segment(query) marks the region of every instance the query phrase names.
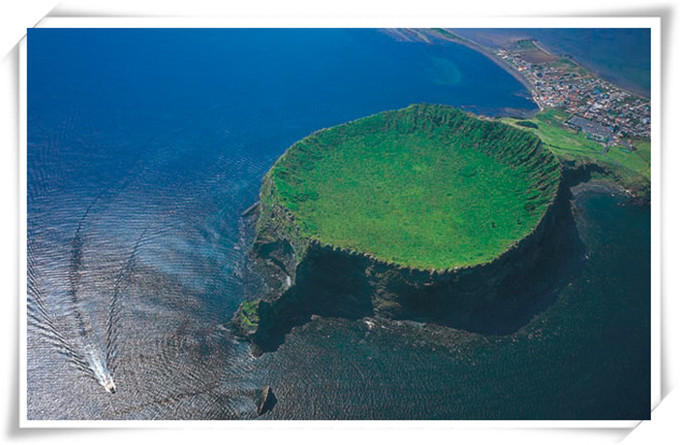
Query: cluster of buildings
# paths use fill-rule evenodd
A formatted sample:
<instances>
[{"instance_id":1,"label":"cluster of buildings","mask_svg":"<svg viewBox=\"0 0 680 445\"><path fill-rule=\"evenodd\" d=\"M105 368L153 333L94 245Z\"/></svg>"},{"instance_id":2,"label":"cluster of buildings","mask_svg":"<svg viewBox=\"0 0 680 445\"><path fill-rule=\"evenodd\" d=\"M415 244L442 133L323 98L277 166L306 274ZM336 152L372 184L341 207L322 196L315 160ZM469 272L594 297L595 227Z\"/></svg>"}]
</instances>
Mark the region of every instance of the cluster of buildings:
<instances>
[{"instance_id":1,"label":"cluster of buildings","mask_svg":"<svg viewBox=\"0 0 680 445\"><path fill-rule=\"evenodd\" d=\"M583 131L587 137L599 141L605 146L616 145L632 148L629 142L630 137L648 138L650 134L650 105L649 100L619 88L587 71L569 59L551 58L539 63L527 61L523 50L498 49L496 55L521 73L532 87L534 99L541 109L554 108L563 110L572 116L565 124L571 127Z\"/></svg>"}]
</instances>

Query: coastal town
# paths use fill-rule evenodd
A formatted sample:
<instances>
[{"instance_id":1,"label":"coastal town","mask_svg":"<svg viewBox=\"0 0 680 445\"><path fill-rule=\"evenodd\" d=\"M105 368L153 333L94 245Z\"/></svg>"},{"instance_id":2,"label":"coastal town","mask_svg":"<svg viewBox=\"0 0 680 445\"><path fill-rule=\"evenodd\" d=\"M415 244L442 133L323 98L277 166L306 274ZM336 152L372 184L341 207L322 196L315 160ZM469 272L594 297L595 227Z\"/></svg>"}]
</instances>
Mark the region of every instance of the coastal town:
<instances>
[{"instance_id":1,"label":"coastal town","mask_svg":"<svg viewBox=\"0 0 680 445\"><path fill-rule=\"evenodd\" d=\"M541 109L556 108L564 111L571 116L565 123L568 127L581 131L589 138L602 143L605 148L615 145L632 150L636 149L630 141L634 138L650 138L650 103L648 99L615 86L580 66L568 57L557 57L547 51L534 39L518 40L512 47L496 49L495 56L511 66L524 77L531 87L533 99Z\"/></svg>"},{"instance_id":2,"label":"coastal town","mask_svg":"<svg viewBox=\"0 0 680 445\"><path fill-rule=\"evenodd\" d=\"M568 116L560 124L566 128L583 133L587 138L602 144L602 153L607 153L612 146L628 152L637 150L636 142L649 140L651 131L650 102L648 98L614 85L579 64L569 55L557 56L547 49L535 38L525 38L509 39L500 44L489 46L463 36L453 29L408 29L390 30L391 35L400 40L407 40L432 42L441 39L458 43L486 55L524 84L541 110L558 110Z\"/></svg>"}]
</instances>

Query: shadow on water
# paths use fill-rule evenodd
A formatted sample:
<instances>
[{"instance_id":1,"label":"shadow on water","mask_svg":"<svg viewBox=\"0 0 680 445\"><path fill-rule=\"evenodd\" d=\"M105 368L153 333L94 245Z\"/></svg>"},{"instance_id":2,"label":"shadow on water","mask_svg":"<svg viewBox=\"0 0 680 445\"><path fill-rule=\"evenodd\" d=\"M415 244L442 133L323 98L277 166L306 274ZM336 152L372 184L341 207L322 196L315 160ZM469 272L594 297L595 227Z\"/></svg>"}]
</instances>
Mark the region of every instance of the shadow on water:
<instances>
[{"instance_id":1,"label":"shadow on water","mask_svg":"<svg viewBox=\"0 0 680 445\"><path fill-rule=\"evenodd\" d=\"M581 274L586 260L585 247L579 236L572 208L573 197L569 187L579 182L583 175L567 178L563 183L553 210L554 221L536 248L539 252L537 258L520 265L511 265L512 270L493 290L493 295L478 293L479 277L462 278L454 286L449 279L427 289L427 285L417 290L399 281L378 284L383 292L391 293L393 300L385 303L375 296L376 283L367 278L371 266L364 262L355 260L349 261L341 255L326 255L322 252L310 252L300 264L280 259L291 255L292 249L282 244L274 247L280 253L278 261L261 261L262 254L269 259L271 252L260 252L255 257L252 273L261 274L262 285L258 291L252 291L250 295L270 295L258 305L259 329L251 336L256 353L276 351L285 341L285 337L294 327L304 325L315 316L344 318L351 320L374 316L386 316L390 318L428 322L485 335L508 335L517 331L534 317L555 302L561 290ZM286 280L290 280L292 266L296 268L294 285L286 289Z\"/></svg>"},{"instance_id":2,"label":"shadow on water","mask_svg":"<svg viewBox=\"0 0 680 445\"><path fill-rule=\"evenodd\" d=\"M488 335L506 335L514 333L527 323L537 314L546 309L555 302L562 289L577 278L582 273L587 259L585 246L578 232L573 205L574 197L570 188L588 182L593 178L593 174L604 175L609 173L597 164L577 165L566 164L563 170L564 174L555 214L555 224L549 239L544 260L537 262L520 276L511 276L500 288L498 301L478 305L468 325L462 329ZM517 304L502 304L513 301Z\"/></svg>"},{"instance_id":3,"label":"shadow on water","mask_svg":"<svg viewBox=\"0 0 680 445\"><path fill-rule=\"evenodd\" d=\"M353 320L374 315L371 297L372 292L365 278L361 265L355 264L353 273L347 271L348 264L342 258L330 256L318 262L314 257L298 266L298 277L296 285L287 290L278 299L271 301L262 301L259 306L260 327L253 338L256 352L272 352L285 342L285 335L291 331L293 327L302 325L310 321L313 316L330 317L337 317Z\"/></svg>"},{"instance_id":4,"label":"shadow on water","mask_svg":"<svg viewBox=\"0 0 680 445\"><path fill-rule=\"evenodd\" d=\"M514 333L530 321L533 317L553 304L564 287L574 280L582 273L586 256L584 243L580 239L571 205L573 197L566 182L562 188L560 201L556 207L556 221L551 235L545 242L550 244L542 258L520 275L512 275L501 284L498 299L489 303L483 302L476 307L470 318L469 324L460 327L469 331L487 335L508 335Z\"/></svg>"}]
</instances>

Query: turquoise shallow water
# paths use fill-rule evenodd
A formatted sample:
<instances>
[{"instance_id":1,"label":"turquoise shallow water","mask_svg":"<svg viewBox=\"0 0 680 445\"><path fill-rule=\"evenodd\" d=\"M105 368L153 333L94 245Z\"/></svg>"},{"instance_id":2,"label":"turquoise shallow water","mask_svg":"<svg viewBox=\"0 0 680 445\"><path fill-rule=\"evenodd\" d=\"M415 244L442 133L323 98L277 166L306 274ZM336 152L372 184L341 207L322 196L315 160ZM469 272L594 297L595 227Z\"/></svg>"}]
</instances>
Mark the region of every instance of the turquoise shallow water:
<instances>
[{"instance_id":1,"label":"turquoise shallow water","mask_svg":"<svg viewBox=\"0 0 680 445\"><path fill-rule=\"evenodd\" d=\"M445 329L423 336L417 327L388 327L365 334L366 324L338 320L316 321L294 331L279 351L256 358L225 327L240 302L251 297L245 257L250 239L239 214L256 200L261 177L289 144L315 130L386 109L400 108L416 101L445 103L492 114L536 110L519 83L483 56L461 46L396 42L374 30L82 30L30 29L28 36L28 415L34 419L228 419L256 417L254 400L259 386L272 383L280 401L270 415L277 418L496 418L510 415L533 417L637 417L648 415L648 353L649 209L618 205L621 199L600 193L583 200L580 227L583 242L592 252L583 275L547 310L513 337L481 337ZM98 382L107 371L117 383L117 394L108 394ZM531 382L520 369L534 362ZM557 400L536 403L549 394L558 394ZM623 372L611 374L615 361ZM471 377L476 385L460 384Z\"/></svg>"}]
</instances>

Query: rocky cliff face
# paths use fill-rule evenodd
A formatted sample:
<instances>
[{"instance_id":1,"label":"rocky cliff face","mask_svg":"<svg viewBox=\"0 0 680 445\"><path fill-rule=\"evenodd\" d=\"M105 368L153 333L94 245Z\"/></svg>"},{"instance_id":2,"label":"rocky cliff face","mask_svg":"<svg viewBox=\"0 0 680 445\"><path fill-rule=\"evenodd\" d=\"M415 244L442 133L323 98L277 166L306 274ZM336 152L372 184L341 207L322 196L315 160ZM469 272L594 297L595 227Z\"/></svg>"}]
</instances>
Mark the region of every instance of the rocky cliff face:
<instances>
[{"instance_id":1,"label":"rocky cliff face","mask_svg":"<svg viewBox=\"0 0 680 445\"><path fill-rule=\"evenodd\" d=\"M589 161L581 160L562 160L563 181L569 186L573 186L578 184L587 182L594 178L600 178L604 179L609 183L625 192L629 197L632 204L649 205L651 198L651 184L645 180L634 180L623 178L616 172L604 165L594 160Z\"/></svg>"},{"instance_id":2,"label":"rocky cliff face","mask_svg":"<svg viewBox=\"0 0 680 445\"><path fill-rule=\"evenodd\" d=\"M386 112L337 127L342 129L341 136L381 133L398 129L403 133L444 128L448 138L459 137L471 143L478 139L484 143L474 143L475 148L505 164L524 171L528 188L534 192L545 211L535 219L533 229L489 262L472 266L425 270L391 263L367 254L322 243L313 230L303 230L304 222L297 223L290 191L297 183L291 180L313 160L331 152L337 134L331 129L315 133L290 147L263 179L255 239L251 253L253 261L265 281L266 295L259 300L244 303L234 317L233 325L236 331L263 351L274 350L293 326L305 323L314 315L332 317L359 318L368 316L431 322L472 331L501 334L513 331L526 322L527 314L545 301L540 298L554 285L565 247L564 236L569 233L569 192L559 164L550 151L542 149L538 139L519 130L475 118L445 106L423 104L392 112Z\"/></svg>"},{"instance_id":3,"label":"rocky cliff face","mask_svg":"<svg viewBox=\"0 0 680 445\"><path fill-rule=\"evenodd\" d=\"M358 252L341 249L301 237L296 227L294 216L273 199L270 178L265 177L261 194L262 202L256 236L251 255L267 282L267 295L255 304L258 323L253 325L252 303L250 313L242 307L234 317L234 325L238 333L250 340L262 351L274 351L283 341L284 335L294 326L303 324L314 315L355 319L369 316L430 322L472 331L501 334L513 331L526 321L527 309L541 303L545 293L555 284L562 257L567 257L565 237L570 236L569 192L564 183L540 222L531 234L518 242L493 261L471 267L442 270L419 270L388 263Z\"/></svg>"}]
</instances>

